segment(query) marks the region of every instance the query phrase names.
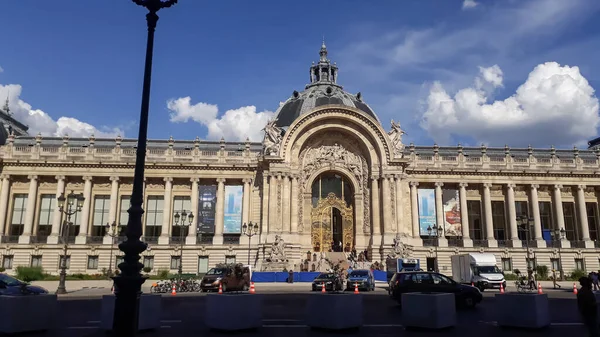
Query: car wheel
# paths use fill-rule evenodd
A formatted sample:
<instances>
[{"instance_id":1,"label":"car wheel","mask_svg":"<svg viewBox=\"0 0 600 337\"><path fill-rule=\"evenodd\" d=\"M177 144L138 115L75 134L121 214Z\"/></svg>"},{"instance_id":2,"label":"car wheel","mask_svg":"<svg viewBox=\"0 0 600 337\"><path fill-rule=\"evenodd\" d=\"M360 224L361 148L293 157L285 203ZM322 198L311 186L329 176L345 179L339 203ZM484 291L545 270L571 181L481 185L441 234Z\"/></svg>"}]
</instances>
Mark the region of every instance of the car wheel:
<instances>
[{"instance_id":1,"label":"car wheel","mask_svg":"<svg viewBox=\"0 0 600 337\"><path fill-rule=\"evenodd\" d=\"M223 293L227 291L227 284L222 284L222 291Z\"/></svg>"},{"instance_id":2,"label":"car wheel","mask_svg":"<svg viewBox=\"0 0 600 337\"><path fill-rule=\"evenodd\" d=\"M249 289L248 285L246 284L245 284L242 289L242 291L248 291Z\"/></svg>"}]
</instances>

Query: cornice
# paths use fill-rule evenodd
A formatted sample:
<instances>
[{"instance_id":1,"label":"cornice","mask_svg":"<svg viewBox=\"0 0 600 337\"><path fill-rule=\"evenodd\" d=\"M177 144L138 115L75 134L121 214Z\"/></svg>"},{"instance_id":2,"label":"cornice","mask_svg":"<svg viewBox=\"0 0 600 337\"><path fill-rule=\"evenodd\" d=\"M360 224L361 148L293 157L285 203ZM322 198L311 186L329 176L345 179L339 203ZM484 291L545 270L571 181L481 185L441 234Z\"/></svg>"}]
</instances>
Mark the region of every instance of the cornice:
<instances>
[{"instance_id":1,"label":"cornice","mask_svg":"<svg viewBox=\"0 0 600 337\"><path fill-rule=\"evenodd\" d=\"M416 175L435 175L458 176L495 176L500 177L504 176L517 177L564 177L587 178L598 178L598 174L594 173L583 173L579 174L572 172L567 172L563 173L557 172L549 172L551 173L542 172L538 173L534 172L529 172L493 171L476 172L472 171L441 171L427 170L423 171L419 170L407 170L406 173L409 177Z\"/></svg>"}]
</instances>

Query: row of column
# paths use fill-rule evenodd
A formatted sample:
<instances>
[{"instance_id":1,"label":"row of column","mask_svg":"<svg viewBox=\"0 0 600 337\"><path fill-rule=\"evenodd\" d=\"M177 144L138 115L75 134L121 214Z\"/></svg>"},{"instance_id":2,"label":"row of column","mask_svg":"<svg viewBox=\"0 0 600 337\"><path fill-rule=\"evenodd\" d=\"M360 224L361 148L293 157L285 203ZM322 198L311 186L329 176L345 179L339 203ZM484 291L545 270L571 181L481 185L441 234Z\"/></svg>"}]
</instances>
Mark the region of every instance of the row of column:
<instances>
[{"instance_id":1,"label":"row of column","mask_svg":"<svg viewBox=\"0 0 600 337\"><path fill-rule=\"evenodd\" d=\"M34 225L38 187L38 175L29 175L29 186L23 233L19 238L19 243L26 244L30 243L34 230ZM82 207L79 234L76 238L76 244L85 244L90 226L90 216L92 201L92 176L83 176L84 183L83 194L85 199ZM164 195L163 224L158 244L169 244L171 221L173 214L171 208L173 200L172 196L173 178L165 176L164 180L165 186ZM225 187L226 179L217 177L217 195L215 221L215 243L223 243ZM3 173L0 177L2 181L0 192L0 236L4 235L6 226L10 191L10 176ZM117 215L119 196L119 177L114 176L109 178L111 182L110 202L108 220L110 224L117 220ZM242 223L248 223L250 215L250 203L252 179L243 178L243 185ZM53 216L51 233L47 243L52 244L57 244L63 215L58 209L57 204ZM191 184L191 209L197 222L199 206L199 178L190 178ZM57 198L65 192L66 176L55 176L57 183L56 194ZM189 227L186 243L191 244L196 244L197 226L193 225ZM111 242L108 232L104 240Z\"/></svg>"},{"instance_id":2,"label":"row of column","mask_svg":"<svg viewBox=\"0 0 600 337\"><path fill-rule=\"evenodd\" d=\"M371 186L372 232L374 236L381 235L382 228L385 233L398 232L399 234L402 230L402 220L404 216L403 212L402 177L399 175L391 175L375 176L371 177ZM381 181L381 191L379 187Z\"/></svg>"},{"instance_id":3,"label":"row of column","mask_svg":"<svg viewBox=\"0 0 600 337\"><path fill-rule=\"evenodd\" d=\"M284 173L270 173L264 175L263 188L263 232L294 233L298 232L298 217L299 189L298 191L299 176L294 174Z\"/></svg>"},{"instance_id":4,"label":"row of column","mask_svg":"<svg viewBox=\"0 0 600 337\"><path fill-rule=\"evenodd\" d=\"M515 184L506 184L506 194L507 212L509 232L513 247L521 247L521 241L518 235L519 230L517 222L517 217L515 205ZM484 183L482 196L484 221L486 239L489 247L498 247L494 234L493 219L492 214L491 183ZM530 184L529 199L531 215L533 222L534 235L531 239L535 240L538 246L545 246L545 242L542 236L542 227L539 206L538 194L539 184ZM585 242L586 248L594 246L590 239L585 196L586 185L577 185L576 201L578 216L581 233L581 239ZM465 245L473 245L470 235L466 188L468 183L459 183L459 193L461 218L462 236ZM413 236L417 239L420 235L418 207L418 182L410 182L412 225ZM563 186L558 184L553 186L552 198L554 207L556 228L560 229L565 227L561 190ZM443 182L436 182L435 190L436 224L445 224L442 199ZM564 240L560 243L565 248L569 246L569 241Z\"/></svg>"}]
</instances>

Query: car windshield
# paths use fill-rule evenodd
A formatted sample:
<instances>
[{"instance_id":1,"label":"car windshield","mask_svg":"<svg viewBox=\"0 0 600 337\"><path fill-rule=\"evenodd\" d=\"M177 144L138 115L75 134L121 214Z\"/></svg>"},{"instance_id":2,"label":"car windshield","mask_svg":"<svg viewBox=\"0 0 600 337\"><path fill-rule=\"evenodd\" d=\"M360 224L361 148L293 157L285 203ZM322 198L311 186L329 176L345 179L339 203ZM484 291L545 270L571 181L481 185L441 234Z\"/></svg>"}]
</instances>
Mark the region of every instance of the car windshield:
<instances>
[{"instance_id":1,"label":"car windshield","mask_svg":"<svg viewBox=\"0 0 600 337\"><path fill-rule=\"evenodd\" d=\"M350 277L367 277L368 275L368 271L364 270L360 270L356 271L352 271L350 275Z\"/></svg>"},{"instance_id":2,"label":"car windshield","mask_svg":"<svg viewBox=\"0 0 600 337\"><path fill-rule=\"evenodd\" d=\"M5 274L0 274L0 280L8 286L17 286L23 283L23 282L13 277L9 276Z\"/></svg>"},{"instance_id":3,"label":"car windshield","mask_svg":"<svg viewBox=\"0 0 600 337\"><path fill-rule=\"evenodd\" d=\"M205 274L208 275L221 275L225 274L225 269L221 268L212 268Z\"/></svg>"},{"instance_id":4,"label":"car windshield","mask_svg":"<svg viewBox=\"0 0 600 337\"><path fill-rule=\"evenodd\" d=\"M332 279L334 278L334 274L324 273L321 274L316 278L321 279Z\"/></svg>"},{"instance_id":5,"label":"car windshield","mask_svg":"<svg viewBox=\"0 0 600 337\"><path fill-rule=\"evenodd\" d=\"M496 266L478 266L473 268L476 274L480 274L495 273L501 273L500 269Z\"/></svg>"}]
</instances>

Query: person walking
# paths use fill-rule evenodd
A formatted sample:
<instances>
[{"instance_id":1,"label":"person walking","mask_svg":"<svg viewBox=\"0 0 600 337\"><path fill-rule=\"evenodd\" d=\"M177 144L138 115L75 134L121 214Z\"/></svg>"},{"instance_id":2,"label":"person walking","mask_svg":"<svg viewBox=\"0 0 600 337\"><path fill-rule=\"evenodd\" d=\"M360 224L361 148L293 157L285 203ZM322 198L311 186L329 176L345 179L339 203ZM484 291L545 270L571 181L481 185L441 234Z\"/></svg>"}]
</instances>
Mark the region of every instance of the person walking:
<instances>
[{"instance_id":1,"label":"person walking","mask_svg":"<svg viewBox=\"0 0 600 337\"><path fill-rule=\"evenodd\" d=\"M591 281L592 279L593 289L595 291L596 291L600 290L599 279L599 273L594 271L594 272L590 273L592 274Z\"/></svg>"},{"instance_id":2,"label":"person walking","mask_svg":"<svg viewBox=\"0 0 600 337\"><path fill-rule=\"evenodd\" d=\"M552 269L552 275L553 285L554 289L559 288L561 288L561 285L557 283L556 269Z\"/></svg>"},{"instance_id":3,"label":"person walking","mask_svg":"<svg viewBox=\"0 0 600 337\"><path fill-rule=\"evenodd\" d=\"M598 310L595 295L592 290L592 280L587 277L581 277L579 280L581 287L577 294L577 302L579 311L583 322L589 333L590 337L599 337L600 335L598 324Z\"/></svg>"}]
</instances>

